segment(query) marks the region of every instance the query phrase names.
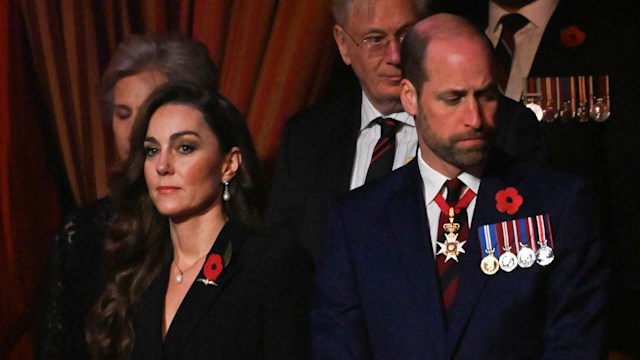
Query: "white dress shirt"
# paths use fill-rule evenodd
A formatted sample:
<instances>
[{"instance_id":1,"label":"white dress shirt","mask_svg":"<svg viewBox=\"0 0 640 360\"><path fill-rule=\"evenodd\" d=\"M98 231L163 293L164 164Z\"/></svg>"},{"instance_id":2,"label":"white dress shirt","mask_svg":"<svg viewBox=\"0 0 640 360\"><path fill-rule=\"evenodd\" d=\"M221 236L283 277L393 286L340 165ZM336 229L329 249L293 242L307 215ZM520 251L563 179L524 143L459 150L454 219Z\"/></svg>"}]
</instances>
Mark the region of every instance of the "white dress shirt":
<instances>
[{"instance_id":1,"label":"white dress shirt","mask_svg":"<svg viewBox=\"0 0 640 360\"><path fill-rule=\"evenodd\" d=\"M432 168L423 160L421 156L418 156L418 164L424 187L424 198L427 214L427 219L429 227L432 245L432 250L435 258L437 246L437 242L441 242L445 239L437 239L438 231L439 219L441 211L435 200L436 195L440 192L446 200L447 190L444 185L449 178L441 174ZM461 191L461 195L469 188L477 194L478 192L481 180L471 174L463 172L458 177L465 185ZM469 227L472 222L477 196L475 196L466 209ZM468 239L460 239L463 241Z\"/></svg>"},{"instance_id":2,"label":"white dress shirt","mask_svg":"<svg viewBox=\"0 0 640 360\"><path fill-rule=\"evenodd\" d=\"M356 151L352 173L350 186L350 190L362 186L365 182L367 173L375 146L381 135L381 128L379 125L370 123L375 119L382 116L386 118L394 119L405 124L398 131L396 135L396 150L394 158L393 169L394 170L404 165L415 156L417 148L417 135L415 125L414 118L405 112L393 113L388 115L384 115L374 108L363 90L362 96L361 113L361 123L360 132L357 140Z\"/></svg>"},{"instance_id":3,"label":"white dress shirt","mask_svg":"<svg viewBox=\"0 0 640 360\"><path fill-rule=\"evenodd\" d=\"M546 27L560 0L536 0L516 11L528 19L529 23L521 29L514 35L515 47L515 52L512 59L512 65L505 93L505 96L517 101L521 101L525 81L530 71L539 45ZM488 24L485 32L495 48L500 38L502 27L500 20L502 16L509 13L492 1L489 2L489 11Z\"/></svg>"}]
</instances>

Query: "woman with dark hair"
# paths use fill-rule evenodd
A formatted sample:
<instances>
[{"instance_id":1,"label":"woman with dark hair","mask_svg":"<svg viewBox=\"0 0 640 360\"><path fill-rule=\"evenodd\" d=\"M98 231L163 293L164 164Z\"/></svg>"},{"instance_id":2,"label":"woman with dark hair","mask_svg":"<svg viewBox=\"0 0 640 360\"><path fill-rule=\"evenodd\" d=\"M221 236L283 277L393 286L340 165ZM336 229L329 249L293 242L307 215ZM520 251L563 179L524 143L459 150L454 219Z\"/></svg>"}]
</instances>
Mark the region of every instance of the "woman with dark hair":
<instances>
[{"instance_id":1,"label":"woman with dark hair","mask_svg":"<svg viewBox=\"0 0 640 360\"><path fill-rule=\"evenodd\" d=\"M234 107L219 94L180 84L169 84L154 91L136 120L130 139L130 157L111 179L110 188L115 205L115 214L109 237L107 260L108 285L87 320L87 338L94 358L275 359L301 359L309 356L307 319L312 269L304 251L281 239L270 239L260 232L260 206L264 197L257 159L246 125Z\"/></svg>"},{"instance_id":2,"label":"woman with dark hair","mask_svg":"<svg viewBox=\"0 0 640 360\"><path fill-rule=\"evenodd\" d=\"M38 343L37 359L87 359L89 355L84 338L84 324L87 313L104 290L105 282L103 263L106 228L112 212L112 203L108 196L81 207L70 214L54 241L49 265L47 269L42 304L41 328ZM183 81L204 88L213 89L217 87L218 70L211 60L205 45L176 34L146 34L130 36L118 46L103 74L100 86L100 98L104 123L113 129L117 158L121 161L127 158L131 125L142 103L155 88L168 81Z\"/></svg>"}]
</instances>

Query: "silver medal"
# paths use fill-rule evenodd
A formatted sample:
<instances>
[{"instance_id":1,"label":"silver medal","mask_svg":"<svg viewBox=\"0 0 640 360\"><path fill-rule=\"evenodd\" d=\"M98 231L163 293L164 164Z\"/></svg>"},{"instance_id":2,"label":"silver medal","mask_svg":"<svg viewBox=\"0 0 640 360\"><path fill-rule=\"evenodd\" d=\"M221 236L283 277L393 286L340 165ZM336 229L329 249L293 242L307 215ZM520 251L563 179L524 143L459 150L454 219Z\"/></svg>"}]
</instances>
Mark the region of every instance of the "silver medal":
<instances>
[{"instance_id":1,"label":"silver medal","mask_svg":"<svg viewBox=\"0 0 640 360\"><path fill-rule=\"evenodd\" d=\"M513 271L518 265L518 260L516 256L511 252L504 252L499 258L499 264L500 268L504 271L509 272Z\"/></svg>"},{"instance_id":2,"label":"silver medal","mask_svg":"<svg viewBox=\"0 0 640 360\"><path fill-rule=\"evenodd\" d=\"M521 244L521 247L517 255L517 261L519 266L523 268L528 268L532 266L536 261L536 256L535 252L531 249Z\"/></svg>"},{"instance_id":3,"label":"silver medal","mask_svg":"<svg viewBox=\"0 0 640 360\"><path fill-rule=\"evenodd\" d=\"M536 256L536 261L539 265L544 266L545 266L551 263L554 259L554 254L552 248L548 246L545 244L540 247L537 251Z\"/></svg>"}]
</instances>

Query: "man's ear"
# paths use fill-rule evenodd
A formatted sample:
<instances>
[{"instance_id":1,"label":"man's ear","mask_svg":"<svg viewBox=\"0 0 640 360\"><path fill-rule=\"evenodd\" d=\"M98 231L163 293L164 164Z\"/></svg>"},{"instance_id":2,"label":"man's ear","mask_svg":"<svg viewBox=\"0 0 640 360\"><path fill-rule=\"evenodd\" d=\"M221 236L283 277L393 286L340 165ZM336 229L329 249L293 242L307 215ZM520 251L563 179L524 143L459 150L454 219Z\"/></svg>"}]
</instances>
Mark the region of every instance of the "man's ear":
<instances>
[{"instance_id":1,"label":"man's ear","mask_svg":"<svg viewBox=\"0 0 640 360\"><path fill-rule=\"evenodd\" d=\"M240 167L242 162L242 158L241 153L238 147L233 147L225 156L223 160L222 167L222 181L230 181L234 178Z\"/></svg>"},{"instance_id":2,"label":"man's ear","mask_svg":"<svg viewBox=\"0 0 640 360\"><path fill-rule=\"evenodd\" d=\"M347 41L350 41L341 26L336 24L333 29L334 39L337 45L343 61L347 65L351 65L351 59L348 50Z\"/></svg>"},{"instance_id":3,"label":"man's ear","mask_svg":"<svg viewBox=\"0 0 640 360\"><path fill-rule=\"evenodd\" d=\"M415 117L417 113L418 105L418 97L416 89L410 81L406 79L402 79L401 84L401 90L400 95L401 101L406 112L410 115Z\"/></svg>"}]
</instances>

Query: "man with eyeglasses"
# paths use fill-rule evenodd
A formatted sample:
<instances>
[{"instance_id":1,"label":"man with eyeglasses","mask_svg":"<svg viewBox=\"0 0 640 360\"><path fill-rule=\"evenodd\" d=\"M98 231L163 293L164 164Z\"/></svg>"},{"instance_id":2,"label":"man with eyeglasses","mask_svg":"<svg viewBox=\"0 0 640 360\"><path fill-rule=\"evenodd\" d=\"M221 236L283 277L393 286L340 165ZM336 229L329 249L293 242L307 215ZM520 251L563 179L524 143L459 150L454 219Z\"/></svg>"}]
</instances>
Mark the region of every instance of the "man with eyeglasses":
<instances>
[{"instance_id":1,"label":"man with eyeglasses","mask_svg":"<svg viewBox=\"0 0 640 360\"><path fill-rule=\"evenodd\" d=\"M343 61L352 68L363 91L342 97L331 103L319 105L295 114L285 125L266 218L270 225L289 230L306 246L317 262L319 257L330 202L334 197L371 181L387 172L402 166L416 154L417 140L414 121L403 109L400 100L400 46L408 28L428 13L425 0L332 0L332 10L336 23L333 34ZM376 156L379 161L375 170L368 176L371 160ZM385 150L386 154L373 154L379 141L384 143L377 150ZM388 119L386 124L381 123L380 118Z\"/></svg>"}]
</instances>

